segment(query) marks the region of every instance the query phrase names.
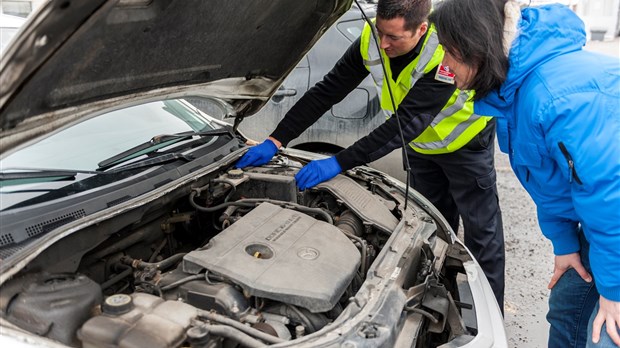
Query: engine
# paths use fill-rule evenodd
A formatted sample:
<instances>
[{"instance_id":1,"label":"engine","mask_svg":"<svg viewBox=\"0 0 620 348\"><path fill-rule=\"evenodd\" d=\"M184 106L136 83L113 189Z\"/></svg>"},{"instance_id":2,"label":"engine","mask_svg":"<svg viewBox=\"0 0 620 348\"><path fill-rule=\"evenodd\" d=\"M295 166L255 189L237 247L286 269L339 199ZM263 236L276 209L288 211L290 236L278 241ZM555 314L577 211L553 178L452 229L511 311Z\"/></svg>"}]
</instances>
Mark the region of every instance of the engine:
<instances>
[{"instance_id":1,"label":"engine","mask_svg":"<svg viewBox=\"0 0 620 348\"><path fill-rule=\"evenodd\" d=\"M192 251L183 257L183 271L194 274L206 269L232 280L241 287L246 294L283 302L304 308L314 313L327 311L334 307L353 277L360 264L360 253L345 235L332 225L296 211L276 206L270 203L262 203L241 219L214 238L203 249Z\"/></svg>"},{"instance_id":2,"label":"engine","mask_svg":"<svg viewBox=\"0 0 620 348\"><path fill-rule=\"evenodd\" d=\"M84 231L82 236L98 243L87 252L66 260L66 264L39 266L47 270L31 276L31 280L3 287L3 307L7 320L21 327L72 346L96 347L109 346L134 347L250 347L289 341L316 332L335 321L362 285L371 264L401 219L402 195L393 194L386 185L363 173L341 175L310 190L298 192L294 182L295 162L256 168L247 171L233 170L214 176L142 210L138 216L108 223L112 231ZM424 281L433 267L429 260L411 260L415 266L408 286ZM433 255L432 249L414 255Z\"/></svg>"}]
</instances>

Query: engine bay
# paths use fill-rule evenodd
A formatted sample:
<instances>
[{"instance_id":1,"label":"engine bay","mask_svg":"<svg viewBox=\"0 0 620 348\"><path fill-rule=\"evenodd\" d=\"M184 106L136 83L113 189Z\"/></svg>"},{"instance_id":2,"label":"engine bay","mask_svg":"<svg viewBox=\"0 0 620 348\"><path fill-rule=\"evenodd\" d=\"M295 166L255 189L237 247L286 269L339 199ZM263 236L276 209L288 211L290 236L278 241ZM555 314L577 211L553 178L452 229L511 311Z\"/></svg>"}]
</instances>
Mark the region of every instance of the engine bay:
<instances>
[{"instance_id":1,"label":"engine bay","mask_svg":"<svg viewBox=\"0 0 620 348\"><path fill-rule=\"evenodd\" d=\"M134 211L75 233L52 246L2 286L1 301L2 319L18 328L71 346L94 347L254 347L287 343L320 333L354 315L352 306L361 307L360 301L376 290L369 279L388 278L399 285L404 299L400 328L416 324L412 346L440 345L459 335L476 335L475 320L463 321L463 312L472 312L472 303L463 297L468 292L463 264L470 257L461 245L440 238L440 229L432 217L416 204L404 211L404 195L387 180L369 171L355 169L306 191L296 190L294 175L302 165L293 158L278 156L268 165L244 170L228 168L204 177ZM384 266L394 245L402 245L396 268ZM400 237L400 244L386 245L398 230L410 231Z\"/></svg>"}]
</instances>

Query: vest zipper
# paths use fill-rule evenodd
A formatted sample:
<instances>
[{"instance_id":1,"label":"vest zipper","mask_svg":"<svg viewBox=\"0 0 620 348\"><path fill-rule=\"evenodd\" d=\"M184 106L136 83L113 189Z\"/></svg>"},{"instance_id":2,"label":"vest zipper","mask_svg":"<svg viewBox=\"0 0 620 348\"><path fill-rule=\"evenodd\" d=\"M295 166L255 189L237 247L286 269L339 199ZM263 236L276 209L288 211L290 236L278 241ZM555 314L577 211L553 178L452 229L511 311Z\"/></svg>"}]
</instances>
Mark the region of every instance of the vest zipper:
<instances>
[{"instance_id":1,"label":"vest zipper","mask_svg":"<svg viewBox=\"0 0 620 348\"><path fill-rule=\"evenodd\" d=\"M568 163L568 167L569 171L568 173L569 177L569 183L572 183L573 177L575 181L577 184L582 185L582 181L579 178L577 174L576 170L574 166L574 162L570 154L567 149L563 143L564 142L558 142L558 145L562 153L566 159Z\"/></svg>"}]
</instances>

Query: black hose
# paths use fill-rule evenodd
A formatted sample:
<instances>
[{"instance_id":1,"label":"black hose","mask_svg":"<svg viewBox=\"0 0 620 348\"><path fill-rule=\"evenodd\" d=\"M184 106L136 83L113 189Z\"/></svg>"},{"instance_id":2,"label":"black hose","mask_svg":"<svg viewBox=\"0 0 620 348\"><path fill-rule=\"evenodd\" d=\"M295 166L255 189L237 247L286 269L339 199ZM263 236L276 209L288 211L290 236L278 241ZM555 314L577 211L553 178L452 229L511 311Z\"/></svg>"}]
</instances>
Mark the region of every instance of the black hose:
<instances>
[{"instance_id":1,"label":"black hose","mask_svg":"<svg viewBox=\"0 0 620 348\"><path fill-rule=\"evenodd\" d=\"M212 182L215 183L224 183L230 185L231 189L231 190L226 197L225 196L224 202L228 202L229 200L236 191L236 188L235 183L230 180L226 179L213 179Z\"/></svg>"},{"instance_id":2,"label":"black hose","mask_svg":"<svg viewBox=\"0 0 620 348\"><path fill-rule=\"evenodd\" d=\"M244 347L255 348L261 348L266 346L265 344L256 339L255 339L236 328L231 327L223 325L206 325L205 327L210 334L223 337L237 342Z\"/></svg>"},{"instance_id":3,"label":"black hose","mask_svg":"<svg viewBox=\"0 0 620 348\"><path fill-rule=\"evenodd\" d=\"M149 234L148 228L140 228L127 237L94 253L87 258L92 261L87 264L91 264L104 258L109 255L116 253L121 252L129 247L142 241L146 239Z\"/></svg>"},{"instance_id":4,"label":"black hose","mask_svg":"<svg viewBox=\"0 0 620 348\"><path fill-rule=\"evenodd\" d=\"M269 203L287 208L295 209L302 212L319 215L328 223L333 224L333 219L329 214L322 209L318 208L311 208L296 203L263 198L247 198L232 202L227 202L211 207L204 207L199 205L195 202L195 198L199 193L198 189L191 192L189 197L190 203L193 207L200 211L207 212L214 212L230 206L234 206L255 207L256 205L264 202Z\"/></svg>"},{"instance_id":5,"label":"black hose","mask_svg":"<svg viewBox=\"0 0 620 348\"><path fill-rule=\"evenodd\" d=\"M305 309L296 307L288 304L282 304L278 305L275 305L265 309L264 312L282 315L294 321L299 322L305 326L306 332L311 333L320 330L329 323L329 320L324 313L312 313Z\"/></svg>"},{"instance_id":6,"label":"black hose","mask_svg":"<svg viewBox=\"0 0 620 348\"><path fill-rule=\"evenodd\" d=\"M165 246L167 242L167 239L163 239L162 243L155 249L148 262L152 262L155 261L155 260L161 251Z\"/></svg>"},{"instance_id":7,"label":"black hose","mask_svg":"<svg viewBox=\"0 0 620 348\"><path fill-rule=\"evenodd\" d=\"M256 338L272 344L280 343L286 341L281 338L274 336L268 334L261 331L245 325L237 321L216 313L200 310L198 313L200 317L223 324L230 326L244 333Z\"/></svg>"},{"instance_id":8,"label":"black hose","mask_svg":"<svg viewBox=\"0 0 620 348\"><path fill-rule=\"evenodd\" d=\"M333 220L331 216L321 208L312 208L297 204L294 204L292 207L302 212L307 213L319 215L321 215L329 224L333 224Z\"/></svg>"},{"instance_id":9,"label":"black hose","mask_svg":"<svg viewBox=\"0 0 620 348\"><path fill-rule=\"evenodd\" d=\"M359 245L361 256L361 260L360 269L362 274L365 274L366 270L367 254L367 246L366 241L359 237L363 235L363 221L360 219L353 213L349 209L341 214L340 218L336 224L336 225L345 235L351 239L356 241Z\"/></svg>"},{"instance_id":10,"label":"black hose","mask_svg":"<svg viewBox=\"0 0 620 348\"><path fill-rule=\"evenodd\" d=\"M303 322L307 329L312 330L309 332L315 332L318 330L317 329L309 318L297 308L296 307L292 305L288 305L287 307L293 311L297 316L299 320Z\"/></svg>"},{"instance_id":11,"label":"black hose","mask_svg":"<svg viewBox=\"0 0 620 348\"><path fill-rule=\"evenodd\" d=\"M172 289L190 281L204 279L206 275L202 274L196 274L198 275L194 275L183 278L172 283L162 287L161 289L162 291L166 291Z\"/></svg>"},{"instance_id":12,"label":"black hose","mask_svg":"<svg viewBox=\"0 0 620 348\"><path fill-rule=\"evenodd\" d=\"M366 242L361 238L351 234L341 229L342 233L349 238L356 241L359 245L359 249L361 254L361 260L360 269L362 274L365 274L366 270L366 263L367 257Z\"/></svg>"},{"instance_id":13,"label":"black hose","mask_svg":"<svg viewBox=\"0 0 620 348\"><path fill-rule=\"evenodd\" d=\"M357 236L362 236L364 231L363 221L352 212L349 210L345 210L340 216L336 225L339 228Z\"/></svg>"},{"instance_id":14,"label":"black hose","mask_svg":"<svg viewBox=\"0 0 620 348\"><path fill-rule=\"evenodd\" d=\"M113 285L124 278L132 274L133 270L129 267L125 267L127 268L112 278L105 282L101 284L102 291Z\"/></svg>"},{"instance_id":15,"label":"black hose","mask_svg":"<svg viewBox=\"0 0 620 348\"><path fill-rule=\"evenodd\" d=\"M145 290L153 290L157 292L157 296L161 297L159 298L164 298L162 290L158 285L144 281L139 281L134 284L142 286ZM152 291L148 293L151 293L152 295Z\"/></svg>"},{"instance_id":16,"label":"black hose","mask_svg":"<svg viewBox=\"0 0 620 348\"><path fill-rule=\"evenodd\" d=\"M203 212L215 212L222 209L232 205L253 207L257 204L251 203L241 203L240 201L230 202L225 202L221 204L214 206L210 207L206 207L198 205L195 201L195 197L199 194L199 191L194 190L190 193L189 200L191 205L196 209Z\"/></svg>"}]
</instances>

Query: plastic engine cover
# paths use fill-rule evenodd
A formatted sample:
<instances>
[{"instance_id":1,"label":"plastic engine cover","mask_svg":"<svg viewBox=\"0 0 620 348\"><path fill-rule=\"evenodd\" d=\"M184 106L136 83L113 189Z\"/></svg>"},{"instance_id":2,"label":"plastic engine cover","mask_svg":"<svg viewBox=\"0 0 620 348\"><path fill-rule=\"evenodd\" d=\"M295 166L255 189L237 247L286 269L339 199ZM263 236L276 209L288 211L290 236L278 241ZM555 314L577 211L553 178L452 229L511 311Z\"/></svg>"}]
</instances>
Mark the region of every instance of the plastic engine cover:
<instances>
[{"instance_id":1,"label":"plastic engine cover","mask_svg":"<svg viewBox=\"0 0 620 348\"><path fill-rule=\"evenodd\" d=\"M327 311L333 308L351 281L360 263L360 253L353 243L336 227L297 211L283 208L267 203L262 203L241 219L212 239L205 249L190 252L183 259L183 271L196 274L204 269L218 273L236 282L250 295L267 298L302 307L314 313Z\"/></svg>"}]
</instances>

